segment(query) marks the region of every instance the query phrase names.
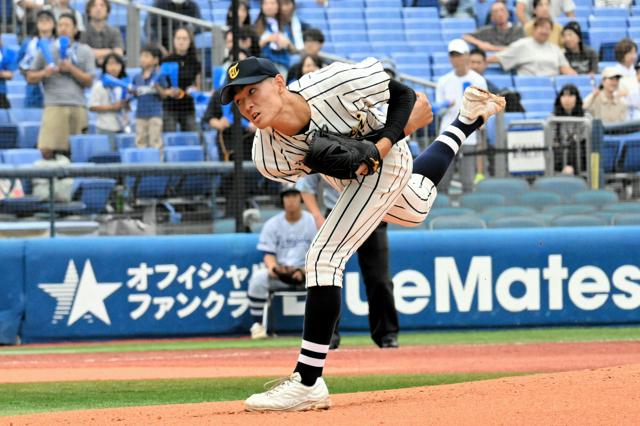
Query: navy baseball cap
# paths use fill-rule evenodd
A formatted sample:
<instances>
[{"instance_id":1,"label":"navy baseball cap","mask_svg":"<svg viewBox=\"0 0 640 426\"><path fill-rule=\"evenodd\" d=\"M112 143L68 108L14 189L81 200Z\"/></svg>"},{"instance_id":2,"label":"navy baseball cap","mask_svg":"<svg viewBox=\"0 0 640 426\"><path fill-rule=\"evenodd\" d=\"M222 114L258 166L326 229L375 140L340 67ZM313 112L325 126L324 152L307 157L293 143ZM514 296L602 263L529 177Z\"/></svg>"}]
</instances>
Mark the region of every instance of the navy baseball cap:
<instances>
[{"instance_id":1,"label":"navy baseball cap","mask_svg":"<svg viewBox=\"0 0 640 426\"><path fill-rule=\"evenodd\" d=\"M275 66L270 60L263 58L252 57L233 63L228 68L225 83L221 91L221 103L225 105L233 101L236 89L248 85L258 83L269 77L274 77L280 73Z\"/></svg>"}]
</instances>

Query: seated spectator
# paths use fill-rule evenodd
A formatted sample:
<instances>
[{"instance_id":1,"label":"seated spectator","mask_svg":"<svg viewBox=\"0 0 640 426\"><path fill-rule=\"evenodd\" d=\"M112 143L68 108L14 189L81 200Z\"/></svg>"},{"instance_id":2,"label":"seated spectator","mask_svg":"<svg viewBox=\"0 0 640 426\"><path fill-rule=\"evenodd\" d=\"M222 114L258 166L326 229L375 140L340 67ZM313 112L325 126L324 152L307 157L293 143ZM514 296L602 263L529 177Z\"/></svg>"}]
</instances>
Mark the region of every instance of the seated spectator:
<instances>
[{"instance_id":1,"label":"seated spectator","mask_svg":"<svg viewBox=\"0 0 640 426\"><path fill-rule=\"evenodd\" d=\"M84 89L92 85L95 72L95 58L90 47L85 44L75 41L77 33L74 15L62 14L57 22L57 33L59 37L66 36L72 41L66 54L66 59L60 60L59 47L53 50L52 54L55 63L50 65L46 63L42 53L38 53L27 74L27 81L32 84L43 83L44 91L44 108L41 126L38 139L38 147L46 159L52 158L57 153L69 156L69 135L84 133L88 126L86 103Z\"/></svg>"},{"instance_id":2,"label":"seated spectator","mask_svg":"<svg viewBox=\"0 0 640 426\"><path fill-rule=\"evenodd\" d=\"M304 31L303 37L304 41L302 54L317 56L320 52L324 43L324 36L321 30L314 28L309 28ZM302 60L290 67L287 73L287 83L297 80L303 74L301 69L302 65ZM320 69L324 65L321 61Z\"/></svg>"},{"instance_id":3,"label":"seated spectator","mask_svg":"<svg viewBox=\"0 0 640 426\"><path fill-rule=\"evenodd\" d=\"M470 51L469 56L469 65L470 69L474 71L480 75L484 77L487 84L487 88L491 93L497 93L501 90L491 82L484 74L488 64L487 63L486 53L482 49L475 48Z\"/></svg>"},{"instance_id":4,"label":"seated spectator","mask_svg":"<svg viewBox=\"0 0 640 426\"><path fill-rule=\"evenodd\" d=\"M233 111L230 105L222 105L220 99L220 95L219 91L215 91L210 98L207 108L201 120L204 123L208 123L211 128L217 130L217 140L218 150L221 156L221 161L231 161L234 157L234 152L228 141L232 141L231 127L234 121ZM256 130L254 126L245 119L242 119L242 159L251 159L251 150L253 138ZM240 50L239 59L242 60L248 58L248 53L244 50ZM228 68L228 64L225 70L225 75Z\"/></svg>"},{"instance_id":5,"label":"seated spectator","mask_svg":"<svg viewBox=\"0 0 640 426\"><path fill-rule=\"evenodd\" d=\"M39 51L38 43L40 39L48 39L52 41L56 34L55 29L56 22L52 12L48 10L40 10L37 15L36 22L37 32L35 36L30 39L23 42L18 55L19 66L21 74L26 75ZM39 82L38 84L27 84L25 88L25 108L43 108L44 95L42 91L42 86Z\"/></svg>"},{"instance_id":6,"label":"seated spectator","mask_svg":"<svg viewBox=\"0 0 640 426\"><path fill-rule=\"evenodd\" d=\"M616 67L606 67L602 73L602 81L598 89L595 89L592 93L588 95L584 102L584 107L594 118L602 120L604 124L621 122L627 120L627 107L622 96L617 93L622 76Z\"/></svg>"},{"instance_id":7,"label":"seated spectator","mask_svg":"<svg viewBox=\"0 0 640 426\"><path fill-rule=\"evenodd\" d=\"M504 50L505 47L517 40L524 37L524 33L523 28L519 25L514 25L510 22L507 7L504 3L497 1L491 5L491 25L484 26L472 33L463 35L464 40L476 46L484 51L497 51Z\"/></svg>"},{"instance_id":8,"label":"seated spectator","mask_svg":"<svg viewBox=\"0 0 640 426\"><path fill-rule=\"evenodd\" d=\"M563 14L568 17L575 17L575 4L573 0L552 0L550 3L550 8L548 17L552 19L562 16ZM535 0L516 0L516 15L520 23L524 25L535 17L540 17L535 13L536 5Z\"/></svg>"},{"instance_id":9,"label":"seated spectator","mask_svg":"<svg viewBox=\"0 0 640 426\"><path fill-rule=\"evenodd\" d=\"M570 66L564 54L558 46L549 42L552 26L551 19L542 17L544 18L537 18L534 22L534 31L532 37L526 37L517 41L510 45L507 49L497 53L496 55L488 58L489 63L500 63L503 69L508 71L515 68L518 76L555 76L559 74L576 75L576 72Z\"/></svg>"},{"instance_id":10,"label":"seated spectator","mask_svg":"<svg viewBox=\"0 0 640 426\"><path fill-rule=\"evenodd\" d=\"M585 127L582 123L561 123L555 125L555 134L554 155L555 171L559 172L565 170L568 165L573 170L586 170L586 140L584 135ZM553 113L552 115L559 117L585 117L582 99L576 86L572 84L566 84L560 90L555 100ZM578 167L577 160L577 149L579 143L581 154L580 168Z\"/></svg>"},{"instance_id":11,"label":"seated spectator","mask_svg":"<svg viewBox=\"0 0 640 426\"><path fill-rule=\"evenodd\" d=\"M15 6L14 11L18 26L19 31L22 36L26 36L32 34L36 31L36 27L37 13L44 8L47 3L47 0L13 0ZM22 33L22 28L27 29Z\"/></svg>"},{"instance_id":12,"label":"seated spectator","mask_svg":"<svg viewBox=\"0 0 640 426\"><path fill-rule=\"evenodd\" d=\"M251 25L250 8L249 2L246 0L239 0L238 5L238 20L240 28ZM226 21L227 28L231 28L233 23L232 20L232 4L230 4L227 12Z\"/></svg>"},{"instance_id":13,"label":"seated spectator","mask_svg":"<svg viewBox=\"0 0 640 426\"><path fill-rule=\"evenodd\" d=\"M469 68L469 48L466 42L461 39L454 39L448 44L449 59L453 70L438 79L436 90L436 103L447 106L446 111L441 119L440 128L444 129L455 120L459 111L464 90L469 86L475 86L485 89L487 88L485 78ZM463 187L463 191L468 192L472 191L475 174L483 172L482 156L465 155L476 151L477 138L474 132L466 140L462 146L462 156L458 156L456 162L450 167L438 186L438 192L447 193L456 167L459 168L460 177Z\"/></svg>"},{"instance_id":14,"label":"seated spectator","mask_svg":"<svg viewBox=\"0 0 640 426\"><path fill-rule=\"evenodd\" d=\"M286 23L280 11L280 7L277 0L262 0L260 13L256 19L255 25L256 31L259 37L259 45L262 50L262 56L271 60L282 74L286 74L287 70L290 65L290 52L295 49L291 41L284 32Z\"/></svg>"},{"instance_id":15,"label":"seated spectator","mask_svg":"<svg viewBox=\"0 0 640 426\"><path fill-rule=\"evenodd\" d=\"M113 152L117 150L115 143L115 134L124 132L129 126L128 114L129 110L128 100L126 90L121 87L115 87L105 86L102 80L99 79L94 82L91 92L89 104L89 111L97 113L96 129L98 134L103 134L108 135ZM102 66L102 75L107 74L117 79L122 79L126 77L126 65L122 57L115 54L109 54L104 59Z\"/></svg>"},{"instance_id":16,"label":"seated spectator","mask_svg":"<svg viewBox=\"0 0 640 426\"><path fill-rule=\"evenodd\" d=\"M181 131L196 131L195 104L190 92L194 90L199 90L201 74L201 64L197 56L192 32L184 27L176 30L174 34L173 45L173 51L161 62L174 62L179 64L178 86L170 89L164 99L163 106L164 113L163 120L163 131L168 132L177 131L178 123Z\"/></svg>"},{"instance_id":17,"label":"seated spectator","mask_svg":"<svg viewBox=\"0 0 640 426\"><path fill-rule=\"evenodd\" d=\"M614 50L615 56L617 63L614 68L622 77L620 82L619 95L623 96L628 109L628 119L636 119L640 118L640 84L636 77L635 65L637 60L638 54L637 46L635 42L628 38L624 38L617 43Z\"/></svg>"},{"instance_id":18,"label":"seated spectator","mask_svg":"<svg viewBox=\"0 0 640 426\"><path fill-rule=\"evenodd\" d=\"M161 149L163 145L162 134L163 124L162 113L162 98L167 96L168 92L166 79L160 77L160 72L159 65L161 57L161 51L156 45L147 45L141 49L140 58L141 73L134 77L133 83L136 88L137 103L136 116L136 146L141 148L150 147Z\"/></svg>"},{"instance_id":19,"label":"seated spectator","mask_svg":"<svg viewBox=\"0 0 640 426\"><path fill-rule=\"evenodd\" d=\"M296 53L303 49L304 45L303 32L310 26L300 20L296 12L296 7L295 0L280 0L280 9L284 24L284 34L291 40L292 44L290 48L291 53Z\"/></svg>"},{"instance_id":20,"label":"seated spectator","mask_svg":"<svg viewBox=\"0 0 640 426\"><path fill-rule=\"evenodd\" d=\"M562 47L562 40L561 36L563 27L559 24L553 21L553 18L550 11L550 0L533 0L534 10L534 17L537 18L543 17L549 19L552 27L549 39L550 42ZM525 36L529 37L533 35L535 19L527 22L524 27Z\"/></svg>"},{"instance_id":21,"label":"seated spectator","mask_svg":"<svg viewBox=\"0 0 640 426\"><path fill-rule=\"evenodd\" d=\"M566 24L562 31L562 39L564 47L564 54L571 67L579 74L589 74L593 75L598 73L598 55L592 48L585 46L582 37L581 28L578 22L573 21Z\"/></svg>"},{"instance_id":22,"label":"seated spectator","mask_svg":"<svg viewBox=\"0 0 640 426\"><path fill-rule=\"evenodd\" d=\"M440 16L443 18L474 18L474 0L439 0L440 4Z\"/></svg>"},{"instance_id":23,"label":"seated spectator","mask_svg":"<svg viewBox=\"0 0 640 426\"><path fill-rule=\"evenodd\" d=\"M175 32L178 28L184 25L180 22L153 14L149 14L145 26L150 29L149 40L154 43L158 43L165 54L170 50L170 45L171 31ZM201 19L201 13L198 3L192 0L155 0L153 6L160 9L194 18ZM196 29L187 26L192 32ZM161 39L158 37L161 33Z\"/></svg>"},{"instance_id":24,"label":"seated spectator","mask_svg":"<svg viewBox=\"0 0 640 426\"><path fill-rule=\"evenodd\" d=\"M7 109L11 108L10 102L7 97L7 88L6 81L13 78L12 66L7 59L7 55L6 50L2 47L2 42L0 39L0 109Z\"/></svg>"},{"instance_id":25,"label":"seated spectator","mask_svg":"<svg viewBox=\"0 0 640 426\"><path fill-rule=\"evenodd\" d=\"M120 30L109 25L107 21L111 8L109 0L88 0L86 7L86 15L89 19L86 31L81 34L81 42L89 45L92 49L98 65L102 64L105 57L110 54L114 53L120 56L124 56L124 44Z\"/></svg>"},{"instance_id":26,"label":"seated spectator","mask_svg":"<svg viewBox=\"0 0 640 426\"><path fill-rule=\"evenodd\" d=\"M45 10L51 10L57 20L62 13L66 13L73 14L76 18L78 25L78 32L83 33L85 30L84 20L81 12L72 8L69 4L69 0L48 0L49 4L44 7Z\"/></svg>"},{"instance_id":27,"label":"seated spectator","mask_svg":"<svg viewBox=\"0 0 640 426\"><path fill-rule=\"evenodd\" d=\"M302 199L299 190L292 186L284 186L280 194L284 211L266 221L260 235L257 249L263 253L263 260L266 267L253 273L250 278L247 292L250 303L250 312L253 322L250 330L252 339L267 338L267 331L262 324L263 311L268 299L269 291L298 289L303 291L305 287L305 275L304 271L305 255L316 233L317 229L313 216L302 208ZM285 278L285 274L292 278Z\"/></svg>"}]
</instances>

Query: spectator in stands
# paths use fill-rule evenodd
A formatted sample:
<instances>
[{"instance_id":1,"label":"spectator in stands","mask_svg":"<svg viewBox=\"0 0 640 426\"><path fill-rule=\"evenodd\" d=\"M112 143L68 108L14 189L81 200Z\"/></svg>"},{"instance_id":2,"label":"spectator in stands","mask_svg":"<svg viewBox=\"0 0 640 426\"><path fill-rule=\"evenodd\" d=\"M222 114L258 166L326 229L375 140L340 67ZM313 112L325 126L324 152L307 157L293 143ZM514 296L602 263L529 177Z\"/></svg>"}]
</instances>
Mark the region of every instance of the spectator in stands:
<instances>
[{"instance_id":1,"label":"spectator in stands","mask_svg":"<svg viewBox=\"0 0 640 426\"><path fill-rule=\"evenodd\" d=\"M440 16L443 18L474 18L474 0L439 0L440 4Z\"/></svg>"},{"instance_id":2,"label":"spectator in stands","mask_svg":"<svg viewBox=\"0 0 640 426\"><path fill-rule=\"evenodd\" d=\"M164 99L163 106L164 110L163 123L163 131L168 132L176 131L179 123L181 131L196 131L195 108L194 98L188 92L199 89L200 85L201 64L198 59L194 43L193 33L188 29L184 27L176 30L174 34L172 53L163 59L162 62L174 62L179 64L178 87L173 87L167 92L168 96Z\"/></svg>"},{"instance_id":3,"label":"spectator in stands","mask_svg":"<svg viewBox=\"0 0 640 426\"><path fill-rule=\"evenodd\" d=\"M268 299L269 291L280 290L304 289L305 276L304 272L305 254L317 232L316 225L313 216L302 208L302 199L299 190L292 186L283 188L281 192L281 198L284 211L266 221L260 235L257 248L263 255L263 260L266 268L254 272L250 277L247 292L250 303L250 311L253 322L250 332L253 339L267 338L267 331L262 324L263 311ZM291 283L284 282L279 276L287 271L293 279Z\"/></svg>"},{"instance_id":4,"label":"spectator in stands","mask_svg":"<svg viewBox=\"0 0 640 426\"><path fill-rule=\"evenodd\" d=\"M163 111L162 104L162 98L168 95L167 83L165 78L161 78L160 74L159 65L161 57L161 50L155 45L150 44L141 49L140 58L141 73L135 76L133 80L133 84L136 88L137 101L136 118L136 146L141 148L150 147L161 149L163 144L162 138L163 122L162 115Z\"/></svg>"},{"instance_id":5,"label":"spectator in stands","mask_svg":"<svg viewBox=\"0 0 640 426\"><path fill-rule=\"evenodd\" d=\"M487 63L486 53L482 50L478 48L475 48L470 51L469 56L469 68L485 78L487 85L488 90L493 93L497 93L501 90L491 82L484 74L488 64Z\"/></svg>"},{"instance_id":6,"label":"spectator in stands","mask_svg":"<svg viewBox=\"0 0 640 426\"><path fill-rule=\"evenodd\" d=\"M550 42L562 47L562 38L561 36L563 28L561 25L553 21L553 17L551 16L550 5L550 0L533 0L534 13L534 17L539 18L541 17L550 19L552 29L549 38ZM525 37L533 36L535 19L527 22L524 26Z\"/></svg>"},{"instance_id":7,"label":"spectator in stands","mask_svg":"<svg viewBox=\"0 0 640 426\"><path fill-rule=\"evenodd\" d=\"M39 40L43 38L52 40L56 35L55 26L55 18L52 12L48 10L40 10L37 15L36 21L37 31L34 37L23 42L18 55L19 67L22 74L26 75L39 51L38 44ZM44 95L42 91L42 86L39 82L38 84L27 84L25 88L25 108L43 108Z\"/></svg>"},{"instance_id":8,"label":"spectator in stands","mask_svg":"<svg viewBox=\"0 0 640 426\"><path fill-rule=\"evenodd\" d=\"M262 55L272 61L283 75L286 73L290 65L290 51L295 48L290 40L284 32L286 24L281 12L278 0L262 0L261 5L261 9L255 23L256 30L259 37L259 44L262 50Z\"/></svg>"},{"instance_id":9,"label":"spectator in stands","mask_svg":"<svg viewBox=\"0 0 640 426\"><path fill-rule=\"evenodd\" d=\"M510 45L507 49L497 53L496 55L488 58L488 62L493 63L497 62L501 64L504 70L508 71L515 68L519 76L555 76L559 74L576 75L576 72L570 66L564 54L558 46L549 42L549 38L552 30L552 21L548 18L543 17L535 19L533 36L524 38L517 41Z\"/></svg>"},{"instance_id":10,"label":"spectator in stands","mask_svg":"<svg viewBox=\"0 0 640 426\"><path fill-rule=\"evenodd\" d=\"M88 0L86 7L86 15L89 19L86 31L81 34L81 42L89 45L92 49L98 65L102 64L105 57L110 54L114 53L120 56L124 56L124 44L120 30L109 25L107 21L111 8L109 0Z\"/></svg>"},{"instance_id":11,"label":"spectator in stands","mask_svg":"<svg viewBox=\"0 0 640 426\"><path fill-rule=\"evenodd\" d=\"M314 28L309 28L304 31L303 37L304 41L302 54L305 55L317 56L320 52L324 43L324 36L321 30ZM303 74L301 69L302 67L302 61L300 61L290 67L287 74L287 83L297 80ZM322 62L320 66L321 69L324 65Z\"/></svg>"},{"instance_id":12,"label":"spectator in stands","mask_svg":"<svg viewBox=\"0 0 640 426\"><path fill-rule=\"evenodd\" d=\"M250 8L249 2L246 0L239 0L238 5L238 17L239 27L241 28L245 26L251 25ZM232 28L232 4L230 4L227 13L226 20L226 24L228 28Z\"/></svg>"},{"instance_id":13,"label":"spectator in stands","mask_svg":"<svg viewBox=\"0 0 640 426\"><path fill-rule=\"evenodd\" d=\"M44 8L47 2L46 0L13 0L15 5L15 14L19 28L21 29L25 28L25 31L18 31L24 36L35 33L36 27L37 13Z\"/></svg>"},{"instance_id":14,"label":"spectator in stands","mask_svg":"<svg viewBox=\"0 0 640 426\"><path fill-rule=\"evenodd\" d=\"M438 79L436 90L436 103L449 105L441 120L440 128L445 129L457 116L464 90L471 85L487 89L485 78L469 68L469 47L463 39L454 39L448 44L449 59L453 70ZM472 190L476 173L482 173L483 167L481 156L465 155L475 152L477 140L475 132L467 138L462 147L462 155L456 161L464 191L468 192ZM456 166L450 167L438 186L438 192L448 193L450 183Z\"/></svg>"},{"instance_id":15,"label":"spectator in stands","mask_svg":"<svg viewBox=\"0 0 640 426\"><path fill-rule=\"evenodd\" d=\"M99 79L94 82L91 92L89 104L89 110L93 112L97 113L96 129L98 134L108 135L113 152L117 150L115 142L115 134L124 132L129 126L128 114L129 110L128 94L126 90L121 87L115 87L104 84L102 79ZM126 70L126 65L123 58L115 54L109 54L104 58L102 66L102 75L107 74L117 79L122 79L127 77Z\"/></svg>"},{"instance_id":16,"label":"spectator in stands","mask_svg":"<svg viewBox=\"0 0 640 426\"><path fill-rule=\"evenodd\" d=\"M47 64L41 52L38 53L27 74L27 81L32 84L43 83L45 99L42 123L38 139L38 147L42 152L44 158L51 158L57 153L69 156L69 149L68 136L86 131L88 125L86 103L83 89L91 87L95 73L95 58L90 47L84 44L75 41L77 34L75 15L61 14L57 24L57 36L67 36L72 42L66 55L67 59L60 60L59 49L55 49L52 53L55 63L51 66Z\"/></svg>"},{"instance_id":17,"label":"spectator in stands","mask_svg":"<svg viewBox=\"0 0 640 426\"><path fill-rule=\"evenodd\" d=\"M518 25L513 25L509 20L509 15L506 4L497 0L491 7L491 25L483 26L476 31L463 36L464 40L476 46L484 51L502 51L507 46L519 39L524 37L524 32L522 26Z\"/></svg>"},{"instance_id":18,"label":"spectator in stands","mask_svg":"<svg viewBox=\"0 0 640 426\"><path fill-rule=\"evenodd\" d=\"M593 75L598 73L598 56L592 48L585 46L582 37L581 28L578 22L573 21L566 24L562 31L562 39L564 47L564 54L571 67L579 74L589 74Z\"/></svg>"},{"instance_id":19,"label":"spectator in stands","mask_svg":"<svg viewBox=\"0 0 640 426\"><path fill-rule=\"evenodd\" d=\"M167 18L154 14L149 14L147 18L147 23L145 23L150 29L149 40L155 43L159 43L164 53L170 50L171 31L175 33L176 29L185 26L192 32L197 29L178 21ZM153 6L160 9L194 18L201 19L201 13L198 3L192 0L155 0ZM162 39L158 39L161 32Z\"/></svg>"},{"instance_id":20,"label":"spectator in stands","mask_svg":"<svg viewBox=\"0 0 640 426\"><path fill-rule=\"evenodd\" d=\"M78 25L78 32L83 33L85 30L84 20L81 12L72 8L69 4L69 0L48 0L48 4L43 8L52 11L57 20L62 13L66 13L73 14L76 18Z\"/></svg>"},{"instance_id":21,"label":"spectator in stands","mask_svg":"<svg viewBox=\"0 0 640 426\"><path fill-rule=\"evenodd\" d=\"M233 111L230 105L222 105L220 99L220 95L219 91L215 91L210 98L207 108L201 120L204 123L208 123L211 128L217 130L217 140L218 150L222 161L228 161L233 159L234 153L230 145L230 141L232 141L231 126L234 120ZM256 129L251 123L242 118L242 159L251 159L251 152L252 142ZM240 60L245 59L249 56L247 51L240 49L239 56ZM231 176L227 180L232 181ZM231 186L223 185L230 188Z\"/></svg>"},{"instance_id":22,"label":"spectator in stands","mask_svg":"<svg viewBox=\"0 0 640 426\"><path fill-rule=\"evenodd\" d=\"M624 97L628 110L628 119L636 119L640 118L640 84L636 77L635 65L637 60L638 54L637 46L635 42L628 38L624 38L617 43L614 49L615 58L618 63L614 67L617 73L622 76L618 94Z\"/></svg>"},{"instance_id":23,"label":"spectator in stands","mask_svg":"<svg viewBox=\"0 0 640 426\"><path fill-rule=\"evenodd\" d=\"M586 97L584 103L584 107L594 118L601 119L603 123L615 123L627 120L627 107L622 96L617 93L622 75L616 67L606 67L602 73L602 81L599 87Z\"/></svg>"},{"instance_id":24,"label":"spectator in stands","mask_svg":"<svg viewBox=\"0 0 640 426\"><path fill-rule=\"evenodd\" d=\"M549 5L548 3L549 13L547 16L553 19L559 17L563 14L569 17L575 17L575 4L573 0L551 0ZM520 23L524 25L535 17L542 16L535 13L536 5L536 0L516 0L516 15Z\"/></svg>"},{"instance_id":25,"label":"spectator in stands","mask_svg":"<svg viewBox=\"0 0 640 426\"><path fill-rule=\"evenodd\" d=\"M577 146L580 145L581 157L581 164L579 170L585 170L586 164L586 141L584 137L584 125L581 123L557 123L554 128L555 132L554 156L555 170L558 171L569 170L566 166L570 166L572 171L578 169L577 158ZM560 89L555 100L554 106L553 115L557 117L584 117L585 113L581 96L577 87L572 84L566 84Z\"/></svg>"},{"instance_id":26,"label":"spectator in stands","mask_svg":"<svg viewBox=\"0 0 640 426\"><path fill-rule=\"evenodd\" d=\"M10 103L7 97L7 88L6 81L13 79L13 73L11 70L11 65L6 59L7 54L2 45L2 40L0 40L0 109L7 109L11 108Z\"/></svg>"},{"instance_id":27,"label":"spectator in stands","mask_svg":"<svg viewBox=\"0 0 640 426\"><path fill-rule=\"evenodd\" d=\"M296 53L304 48L303 32L310 26L300 20L296 12L296 7L295 0L280 0L280 10L285 26L283 31L292 43L290 46L290 53Z\"/></svg>"}]
</instances>

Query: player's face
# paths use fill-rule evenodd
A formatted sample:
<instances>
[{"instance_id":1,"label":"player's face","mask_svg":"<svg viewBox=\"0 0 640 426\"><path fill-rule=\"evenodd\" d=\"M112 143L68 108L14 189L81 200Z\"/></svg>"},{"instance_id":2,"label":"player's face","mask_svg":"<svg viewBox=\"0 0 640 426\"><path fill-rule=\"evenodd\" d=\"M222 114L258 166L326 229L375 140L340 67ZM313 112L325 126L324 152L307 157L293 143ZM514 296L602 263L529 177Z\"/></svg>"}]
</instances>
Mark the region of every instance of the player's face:
<instances>
[{"instance_id":1,"label":"player's face","mask_svg":"<svg viewBox=\"0 0 640 426\"><path fill-rule=\"evenodd\" d=\"M289 213L293 213L298 212L301 208L301 196L296 193L290 193L283 196L283 207L285 212Z\"/></svg>"},{"instance_id":2,"label":"player's face","mask_svg":"<svg viewBox=\"0 0 640 426\"><path fill-rule=\"evenodd\" d=\"M282 105L282 101L279 95L283 86L276 81L277 78L268 78L259 83L245 86L236 93L234 97L234 102L242 115L252 123L256 128L261 129L269 127L281 109Z\"/></svg>"}]
</instances>

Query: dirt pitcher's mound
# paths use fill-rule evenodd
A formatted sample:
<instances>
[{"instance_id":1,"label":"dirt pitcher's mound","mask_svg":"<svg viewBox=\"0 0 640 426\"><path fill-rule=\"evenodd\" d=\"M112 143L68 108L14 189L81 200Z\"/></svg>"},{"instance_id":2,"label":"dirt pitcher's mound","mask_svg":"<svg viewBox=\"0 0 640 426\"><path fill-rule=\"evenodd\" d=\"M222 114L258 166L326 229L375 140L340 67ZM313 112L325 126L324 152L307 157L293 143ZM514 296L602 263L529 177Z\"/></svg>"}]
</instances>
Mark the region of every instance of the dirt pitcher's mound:
<instances>
[{"instance_id":1,"label":"dirt pitcher's mound","mask_svg":"<svg viewBox=\"0 0 640 426\"><path fill-rule=\"evenodd\" d=\"M240 424L281 425L374 424L402 425L453 424L594 425L598 424L635 425L640 417L640 365L636 365L508 378L459 384L332 396L334 406L329 411L297 413L244 413L240 402L193 404L66 412L2 418L2 424L25 425L73 424L166 425L219 425Z\"/></svg>"}]
</instances>

